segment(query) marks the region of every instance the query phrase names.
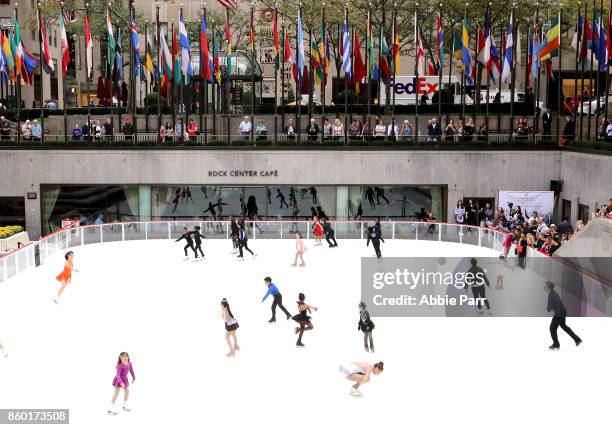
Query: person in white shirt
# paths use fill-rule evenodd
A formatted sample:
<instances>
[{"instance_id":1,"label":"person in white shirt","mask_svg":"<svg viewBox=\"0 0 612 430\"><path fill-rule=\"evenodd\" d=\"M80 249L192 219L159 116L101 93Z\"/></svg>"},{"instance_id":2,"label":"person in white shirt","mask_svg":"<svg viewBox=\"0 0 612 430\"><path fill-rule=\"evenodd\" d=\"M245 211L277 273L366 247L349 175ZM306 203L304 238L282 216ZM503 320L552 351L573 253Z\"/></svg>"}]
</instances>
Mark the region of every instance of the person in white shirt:
<instances>
[{"instance_id":1,"label":"person in white shirt","mask_svg":"<svg viewBox=\"0 0 612 430\"><path fill-rule=\"evenodd\" d=\"M241 122L239 126L239 130L244 141L245 140L249 140L251 131L252 124L251 124L249 116L245 116L243 121Z\"/></svg>"},{"instance_id":2,"label":"person in white shirt","mask_svg":"<svg viewBox=\"0 0 612 430\"><path fill-rule=\"evenodd\" d=\"M382 119L379 119L375 127L374 131L374 135L376 139L383 139L386 133L386 128L384 124Z\"/></svg>"},{"instance_id":3,"label":"person in white shirt","mask_svg":"<svg viewBox=\"0 0 612 430\"><path fill-rule=\"evenodd\" d=\"M333 125L332 132L333 136L335 140L342 140L344 137L344 130L343 125L338 118L336 118Z\"/></svg>"},{"instance_id":4,"label":"person in white shirt","mask_svg":"<svg viewBox=\"0 0 612 430\"><path fill-rule=\"evenodd\" d=\"M612 122L608 124L606 130L606 140L611 141L612 139Z\"/></svg>"},{"instance_id":5,"label":"person in white shirt","mask_svg":"<svg viewBox=\"0 0 612 430\"><path fill-rule=\"evenodd\" d=\"M390 139L391 140L395 140L399 134L399 127L397 123L393 121L388 125L387 130L387 135Z\"/></svg>"}]
</instances>

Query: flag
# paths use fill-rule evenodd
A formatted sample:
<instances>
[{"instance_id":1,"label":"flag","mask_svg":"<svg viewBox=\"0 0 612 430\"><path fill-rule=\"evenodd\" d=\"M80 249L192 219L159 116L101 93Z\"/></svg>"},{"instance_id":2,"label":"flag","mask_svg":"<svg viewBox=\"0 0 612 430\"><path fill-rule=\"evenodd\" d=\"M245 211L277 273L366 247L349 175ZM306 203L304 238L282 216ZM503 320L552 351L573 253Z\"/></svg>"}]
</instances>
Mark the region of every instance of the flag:
<instances>
[{"instance_id":1,"label":"flag","mask_svg":"<svg viewBox=\"0 0 612 430\"><path fill-rule=\"evenodd\" d=\"M54 71L55 67L49 51L48 42L45 27L38 9L37 8L39 37L40 37L43 50L42 57L43 60L42 63L44 71L49 74Z\"/></svg>"},{"instance_id":2,"label":"flag","mask_svg":"<svg viewBox=\"0 0 612 430\"><path fill-rule=\"evenodd\" d=\"M437 43L436 50L438 66L440 70L443 65L444 61L444 51L443 47L444 35L443 31L441 18L441 14L438 14L437 23ZM399 40L397 41L398 45L399 45ZM398 37L396 32L396 38Z\"/></svg>"},{"instance_id":3,"label":"flag","mask_svg":"<svg viewBox=\"0 0 612 430\"><path fill-rule=\"evenodd\" d=\"M255 9L251 8L250 18L249 35L249 49L253 56L255 53L255 39L254 18L254 10Z\"/></svg>"},{"instance_id":4,"label":"flag","mask_svg":"<svg viewBox=\"0 0 612 430\"><path fill-rule=\"evenodd\" d=\"M152 81L151 77L153 76L156 81L159 78L158 73L153 61L152 54L153 50L152 49L152 44L150 38L150 33L147 37L145 48L145 63L144 68L146 72L146 78L145 78L148 82Z\"/></svg>"},{"instance_id":5,"label":"flag","mask_svg":"<svg viewBox=\"0 0 612 430\"><path fill-rule=\"evenodd\" d=\"M228 76L231 75L232 61L231 55L232 53L231 36L231 32L229 20L229 14L226 14L226 26L225 37L227 46L226 47L226 68Z\"/></svg>"},{"instance_id":6,"label":"flag","mask_svg":"<svg viewBox=\"0 0 612 430\"><path fill-rule=\"evenodd\" d=\"M15 15L14 24L14 43L15 49L13 49L15 56L15 73L17 77L21 74L23 65L23 48L22 48L20 32L19 28L19 24Z\"/></svg>"},{"instance_id":7,"label":"flag","mask_svg":"<svg viewBox=\"0 0 612 430\"><path fill-rule=\"evenodd\" d=\"M606 46L608 58L608 60L612 59L612 10L610 10L608 14L608 17L606 27Z\"/></svg>"},{"instance_id":8,"label":"flag","mask_svg":"<svg viewBox=\"0 0 612 430\"><path fill-rule=\"evenodd\" d=\"M284 61L290 64L294 63L292 54L291 53L291 49L289 40L288 33L285 33L284 50Z\"/></svg>"},{"instance_id":9,"label":"flag","mask_svg":"<svg viewBox=\"0 0 612 430\"><path fill-rule=\"evenodd\" d=\"M219 3L227 9L234 8L237 6L237 0L218 0Z\"/></svg>"},{"instance_id":10,"label":"flag","mask_svg":"<svg viewBox=\"0 0 612 430\"><path fill-rule=\"evenodd\" d=\"M60 19L61 48L62 56L62 76L67 76L68 67L70 60L68 41L65 27L64 18L63 14L61 14Z\"/></svg>"},{"instance_id":11,"label":"flag","mask_svg":"<svg viewBox=\"0 0 612 430\"><path fill-rule=\"evenodd\" d=\"M87 78L91 79L93 74L93 42L91 36L89 22L88 17L88 13L85 16L85 31L86 53L86 70ZM45 60L46 58L47 52L45 52ZM46 45L46 36L44 39Z\"/></svg>"},{"instance_id":12,"label":"flag","mask_svg":"<svg viewBox=\"0 0 612 430\"><path fill-rule=\"evenodd\" d=\"M426 72L425 69L425 62L424 51L421 32L417 24L417 12L415 12L415 40L416 58L417 74L420 76L424 76Z\"/></svg>"},{"instance_id":13,"label":"flag","mask_svg":"<svg viewBox=\"0 0 612 430\"><path fill-rule=\"evenodd\" d=\"M587 56L592 36L589 23L587 18L585 15L584 20L584 32L581 44L579 55L579 61L582 63L586 61Z\"/></svg>"},{"instance_id":14,"label":"flag","mask_svg":"<svg viewBox=\"0 0 612 430\"><path fill-rule=\"evenodd\" d=\"M532 41L532 46L531 75L534 80L538 77L539 72L541 64L540 53L540 44L538 28L536 23L534 30Z\"/></svg>"},{"instance_id":15,"label":"flag","mask_svg":"<svg viewBox=\"0 0 612 430\"><path fill-rule=\"evenodd\" d=\"M551 20L549 29L546 34L546 44L543 44L540 51L540 56L542 61L547 60L555 56L558 56L559 43L560 37L560 27L559 20L558 16Z\"/></svg>"},{"instance_id":16,"label":"flag","mask_svg":"<svg viewBox=\"0 0 612 430\"><path fill-rule=\"evenodd\" d=\"M325 29L324 33L325 41L323 45L322 65L323 65L324 80L327 84L327 80L329 73L329 66L331 62L331 43L328 31Z\"/></svg>"},{"instance_id":17,"label":"flag","mask_svg":"<svg viewBox=\"0 0 612 430\"><path fill-rule=\"evenodd\" d=\"M276 69L277 71L280 67L280 51L279 34L278 30L277 17L278 12L275 8L273 26L274 53L275 70Z\"/></svg>"},{"instance_id":18,"label":"flag","mask_svg":"<svg viewBox=\"0 0 612 430\"><path fill-rule=\"evenodd\" d=\"M162 53L161 57L163 65L164 74L168 80L171 80L173 76L172 70L173 64L172 55L169 48L163 31L161 31L161 47Z\"/></svg>"},{"instance_id":19,"label":"flag","mask_svg":"<svg viewBox=\"0 0 612 430\"><path fill-rule=\"evenodd\" d=\"M599 65L599 70L602 71L606 70L607 65L608 61L608 56L607 47L608 43L607 39L606 28L603 22L603 14L600 15L599 24L600 29L599 32L599 48L597 52L597 58Z\"/></svg>"},{"instance_id":20,"label":"flag","mask_svg":"<svg viewBox=\"0 0 612 430\"><path fill-rule=\"evenodd\" d=\"M510 82L511 76L511 71L513 67L513 56L512 58L513 50L513 17L511 13L510 21L507 34L505 47L504 48L504 57L502 65L502 74L501 78L503 83L507 83Z\"/></svg>"},{"instance_id":21,"label":"flag","mask_svg":"<svg viewBox=\"0 0 612 430\"><path fill-rule=\"evenodd\" d=\"M344 71L346 77L352 77L351 59L351 55L350 38L348 22L348 16L345 12L345 17L343 30L342 49L342 68Z\"/></svg>"},{"instance_id":22,"label":"flag","mask_svg":"<svg viewBox=\"0 0 612 430\"><path fill-rule=\"evenodd\" d=\"M517 34L516 39L515 58L515 62L517 66L520 66L522 61L522 51L521 38L520 27L518 24L516 30Z\"/></svg>"},{"instance_id":23,"label":"flag","mask_svg":"<svg viewBox=\"0 0 612 430\"><path fill-rule=\"evenodd\" d=\"M374 53L374 45L371 24L371 15L369 10L368 12L367 18L366 39L366 51L367 59L366 72L368 79L372 80L376 80L374 74L375 76Z\"/></svg>"},{"instance_id":24,"label":"flag","mask_svg":"<svg viewBox=\"0 0 612 430\"><path fill-rule=\"evenodd\" d=\"M0 34L2 38L2 49L3 61L6 66L6 72L8 76L11 80L14 80L14 58L10 43L7 36L5 36L4 32L0 30Z\"/></svg>"},{"instance_id":25,"label":"flag","mask_svg":"<svg viewBox=\"0 0 612 430\"><path fill-rule=\"evenodd\" d=\"M485 51L486 53L485 46L486 42L485 41L485 33L481 27L479 26L477 30L477 45L476 54L478 62L482 64L486 64L485 57Z\"/></svg>"},{"instance_id":26,"label":"flag","mask_svg":"<svg viewBox=\"0 0 612 430\"><path fill-rule=\"evenodd\" d=\"M494 81L495 83L500 76L500 65L499 54L497 49L495 45L495 40L492 33L492 29L489 22L485 30L486 35L485 44L485 49L484 60L488 75L490 80Z\"/></svg>"},{"instance_id":27,"label":"flag","mask_svg":"<svg viewBox=\"0 0 612 430\"><path fill-rule=\"evenodd\" d=\"M140 64L140 53L139 40L137 30L135 14L132 14L130 23L132 43L134 48L134 76L138 76L139 72Z\"/></svg>"},{"instance_id":28,"label":"flag","mask_svg":"<svg viewBox=\"0 0 612 430\"><path fill-rule=\"evenodd\" d=\"M63 13L63 15L65 22L70 23L75 22L76 20L76 18L74 10L72 11L64 10Z\"/></svg>"},{"instance_id":29,"label":"flag","mask_svg":"<svg viewBox=\"0 0 612 430\"><path fill-rule=\"evenodd\" d=\"M366 68L361 55L360 43L357 32L355 32L353 38L353 46L352 50L353 56L353 68L352 72L353 82L357 85L362 82L366 75Z\"/></svg>"},{"instance_id":30,"label":"flag","mask_svg":"<svg viewBox=\"0 0 612 430\"><path fill-rule=\"evenodd\" d=\"M193 72L191 64L191 51L189 39L186 27L183 13L181 8L179 15L179 43L181 50L180 56L181 58L181 70L184 77L184 83L187 84L189 83L190 77L193 77Z\"/></svg>"},{"instance_id":31,"label":"flag","mask_svg":"<svg viewBox=\"0 0 612 430\"><path fill-rule=\"evenodd\" d=\"M305 64L304 44L302 23L301 10L298 8L297 33L296 61L297 76L301 79L303 78L303 71Z\"/></svg>"},{"instance_id":32,"label":"flag","mask_svg":"<svg viewBox=\"0 0 612 430\"><path fill-rule=\"evenodd\" d=\"M107 43L109 54L109 63L111 70L111 74L115 63L115 47L116 43L113 35L113 31L111 19L110 12L111 11L107 10L107 36L108 38Z\"/></svg>"},{"instance_id":33,"label":"flag","mask_svg":"<svg viewBox=\"0 0 612 430\"><path fill-rule=\"evenodd\" d=\"M381 36L380 59L380 66L381 78L384 84L388 85L391 80L391 70L389 64L389 59L391 56L391 52L387 44L386 39L382 33L382 26L381 29Z\"/></svg>"},{"instance_id":34,"label":"flag","mask_svg":"<svg viewBox=\"0 0 612 430\"><path fill-rule=\"evenodd\" d=\"M580 14L577 18L576 24L571 43L571 46L575 49L579 49L578 45L578 41L580 40L582 36L583 26L583 16Z\"/></svg>"},{"instance_id":35,"label":"flag","mask_svg":"<svg viewBox=\"0 0 612 430\"><path fill-rule=\"evenodd\" d=\"M217 85L221 85L221 74L219 60L219 43L213 28L213 62L214 78L217 84Z\"/></svg>"},{"instance_id":36,"label":"flag","mask_svg":"<svg viewBox=\"0 0 612 430\"><path fill-rule=\"evenodd\" d=\"M121 30L119 27L115 49L116 55L116 81L123 80L123 68L122 45Z\"/></svg>"},{"instance_id":37,"label":"flag","mask_svg":"<svg viewBox=\"0 0 612 430\"><path fill-rule=\"evenodd\" d=\"M462 58L463 70L465 77L467 85L473 85L472 75L472 59L471 54L469 48L469 35L468 33L469 29L469 25L468 21L467 16L463 19L462 34Z\"/></svg>"},{"instance_id":38,"label":"flag","mask_svg":"<svg viewBox=\"0 0 612 430\"><path fill-rule=\"evenodd\" d=\"M321 66L318 48L316 41L312 39L311 44L311 52L312 72L314 76L314 80L316 84L321 84L323 77L323 71Z\"/></svg>"},{"instance_id":39,"label":"flag","mask_svg":"<svg viewBox=\"0 0 612 430\"><path fill-rule=\"evenodd\" d=\"M3 41L4 37L2 32L0 30L0 80L5 83L8 81L8 77L6 67L7 67L6 62L4 51L1 48Z\"/></svg>"},{"instance_id":40,"label":"flag","mask_svg":"<svg viewBox=\"0 0 612 430\"><path fill-rule=\"evenodd\" d=\"M181 68L182 67L180 51L179 43L176 31L173 31L172 54L173 61L172 66L173 76L173 81L176 86L180 85L181 79L182 79Z\"/></svg>"},{"instance_id":41,"label":"flag","mask_svg":"<svg viewBox=\"0 0 612 430\"><path fill-rule=\"evenodd\" d=\"M210 54L208 45L207 32L206 14L203 14L201 21L200 42L202 61L201 60L202 65L200 73L201 79L209 82L212 81L212 73L210 65Z\"/></svg>"},{"instance_id":42,"label":"flag","mask_svg":"<svg viewBox=\"0 0 612 430\"><path fill-rule=\"evenodd\" d=\"M22 68L22 76L25 82L31 85L33 84L33 74L35 69L39 66L39 62L25 47L21 43L23 55Z\"/></svg>"}]
</instances>

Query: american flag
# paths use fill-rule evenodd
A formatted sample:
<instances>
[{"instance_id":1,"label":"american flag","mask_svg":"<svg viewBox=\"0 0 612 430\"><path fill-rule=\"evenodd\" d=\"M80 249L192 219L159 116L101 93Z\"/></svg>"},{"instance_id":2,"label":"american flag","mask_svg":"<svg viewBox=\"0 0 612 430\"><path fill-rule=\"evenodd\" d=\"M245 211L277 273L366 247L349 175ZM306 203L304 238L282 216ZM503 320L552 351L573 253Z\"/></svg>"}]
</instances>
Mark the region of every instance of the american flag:
<instances>
[{"instance_id":1,"label":"american flag","mask_svg":"<svg viewBox=\"0 0 612 430\"><path fill-rule=\"evenodd\" d=\"M75 11L70 11L64 10L64 12L63 13L65 22L70 23L72 23L76 21Z\"/></svg>"},{"instance_id":2,"label":"american flag","mask_svg":"<svg viewBox=\"0 0 612 430\"><path fill-rule=\"evenodd\" d=\"M238 0L218 0L218 2L226 8L234 8L237 6Z\"/></svg>"}]
</instances>

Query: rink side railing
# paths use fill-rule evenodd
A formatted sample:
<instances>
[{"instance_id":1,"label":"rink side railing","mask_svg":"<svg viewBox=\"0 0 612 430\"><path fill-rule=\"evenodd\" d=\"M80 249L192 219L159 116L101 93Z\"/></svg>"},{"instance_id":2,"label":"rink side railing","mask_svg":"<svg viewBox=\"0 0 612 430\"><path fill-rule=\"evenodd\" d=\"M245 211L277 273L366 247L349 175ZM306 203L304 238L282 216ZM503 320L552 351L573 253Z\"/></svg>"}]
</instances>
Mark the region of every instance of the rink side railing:
<instances>
[{"instance_id":1,"label":"rink side railing","mask_svg":"<svg viewBox=\"0 0 612 430\"><path fill-rule=\"evenodd\" d=\"M230 239L230 221L219 221L186 220L182 221L155 221L108 223L104 224L80 226L76 225L61 229L40 239L39 242L28 245L0 258L0 283L31 267L43 264L56 255L70 248L92 244L137 240L162 240L177 239L182 233L184 227L191 229L195 226L200 226L202 234L208 239ZM504 232L484 227L470 226L447 223L406 221L381 221L382 237L388 239L447 242L478 246L502 252ZM580 296L579 302L586 302L590 310L581 314L593 313L592 309L597 309L601 313L612 316L612 287L595 275L570 264L562 259L549 257L532 248L528 248L527 261L527 268L559 285L569 282L575 284L577 278L581 280L581 288L572 294ZM250 239L294 239L296 231L300 231L305 239L312 239L311 221L246 221L246 229ZM331 221L337 240L350 239L365 240L368 226L373 225L372 221ZM509 258L514 256L514 251L510 250Z\"/></svg>"}]
</instances>

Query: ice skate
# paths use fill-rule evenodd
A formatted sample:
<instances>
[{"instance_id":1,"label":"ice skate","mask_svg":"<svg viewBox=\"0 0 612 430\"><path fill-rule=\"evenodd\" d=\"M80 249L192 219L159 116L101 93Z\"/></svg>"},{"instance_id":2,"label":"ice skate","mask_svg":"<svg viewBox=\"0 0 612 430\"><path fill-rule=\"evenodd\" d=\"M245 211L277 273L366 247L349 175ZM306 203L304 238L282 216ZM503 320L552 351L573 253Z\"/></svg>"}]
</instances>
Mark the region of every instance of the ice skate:
<instances>
[{"instance_id":1,"label":"ice skate","mask_svg":"<svg viewBox=\"0 0 612 430\"><path fill-rule=\"evenodd\" d=\"M351 389L350 395L354 397L361 397L362 395L362 394L358 389L352 388Z\"/></svg>"},{"instance_id":2,"label":"ice skate","mask_svg":"<svg viewBox=\"0 0 612 430\"><path fill-rule=\"evenodd\" d=\"M548 347L550 348L548 349L553 350L558 350L560 349L560 345L556 345L554 344Z\"/></svg>"},{"instance_id":3,"label":"ice skate","mask_svg":"<svg viewBox=\"0 0 612 430\"><path fill-rule=\"evenodd\" d=\"M298 264L295 263L291 264L291 267L296 267L297 265Z\"/></svg>"},{"instance_id":4,"label":"ice skate","mask_svg":"<svg viewBox=\"0 0 612 430\"><path fill-rule=\"evenodd\" d=\"M375 353L375 350L373 346L371 349L372 354L373 353Z\"/></svg>"},{"instance_id":5,"label":"ice skate","mask_svg":"<svg viewBox=\"0 0 612 430\"><path fill-rule=\"evenodd\" d=\"M583 341L582 340L578 340L576 343L576 347L577 347L581 345Z\"/></svg>"},{"instance_id":6,"label":"ice skate","mask_svg":"<svg viewBox=\"0 0 612 430\"><path fill-rule=\"evenodd\" d=\"M189 259L188 255L187 257L186 255L184 258L183 256L183 261L188 261Z\"/></svg>"},{"instance_id":7,"label":"ice skate","mask_svg":"<svg viewBox=\"0 0 612 430\"><path fill-rule=\"evenodd\" d=\"M306 265L307 264L303 263L298 266L300 267L305 267Z\"/></svg>"},{"instance_id":8,"label":"ice skate","mask_svg":"<svg viewBox=\"0 0 612 430\"><path fill-rule=\"evenodd\" d=\"M131 407L130 409L127 402L126 401L123 405L122 410L126 412L130 412L132 411Z\"/></svg>"},{"instance_id":9,"label":"ice skate","mask_svg":"<svg viewBox=\"0 0 612 430\"><path fill-rule=\"evenodd\" d=\"M479 314L477 315L482 315L485 313L483 311L479 309L477 313Z\"/></svg>"},{"instance_id":10,"label":"ice skate","mask_svg":"<svg viewBox=\"0 0 612 430\"><path fill-rule=\"evenodd\" d=\"M365 346L365 352L369 353L370 351L369 347L367 346Z\"/></svg>"},{"instance_id":11,"label":"ice skate","mask_svg":"<svg viewBox=\"0 0 612 430\"><path fill-rule=\"evenodd\" d=\"M271 324L272 324L276 322L276 320L275 319L271 319L267 322Z\"/></svg>"},{"instance_id":12,"label":"ice skate","mask_svg":"<svg viewBox=\"0 0 612 430\"><path fill-rule=\"evenodd\" d=\"M490 310L488 310L487 313L490 317L491 316L493 315L493 312Z\"/></svg>"},{"instance_id":13,"label":"ice skate","mask_svg":"<svg viewBox=\"0 0 612 430\"><path fill-rule=\"evenodd\" d=\"M257 254L255 253L253 254L252 255L252 259L255 259L257 256Z\"/></svg>"},{"instance_id":14,"label":"ice skate","mask_svg":"<svg viewBox=\"0 0 612 430\"><path fill-rule=\"evenodd\" d=\"M59 298L57 297L56 296L53 300L53 301L55 304L59 304Z\"/></svg>"},{"instance_id":15,"label":"ice skate","mask_svg":"<svg viewBox=\"0 0 612 430\"><path fill-rule=\"evenodd\" d=\"M301 343L296 343L296 345L298 348L302 348L306 346L304 344L300 342Z\"/></svg>"},{"instance_id":16,"label":"ice skate","mask_svg":"<svg viewBox=\"0 0 612 430\"><path fill-rule=\"evenodd\" d=\"M119 415L117 411L112 409L113 408L109 408L107 411L107 414L113 416Z\"/></svg>"}]
</instances>

